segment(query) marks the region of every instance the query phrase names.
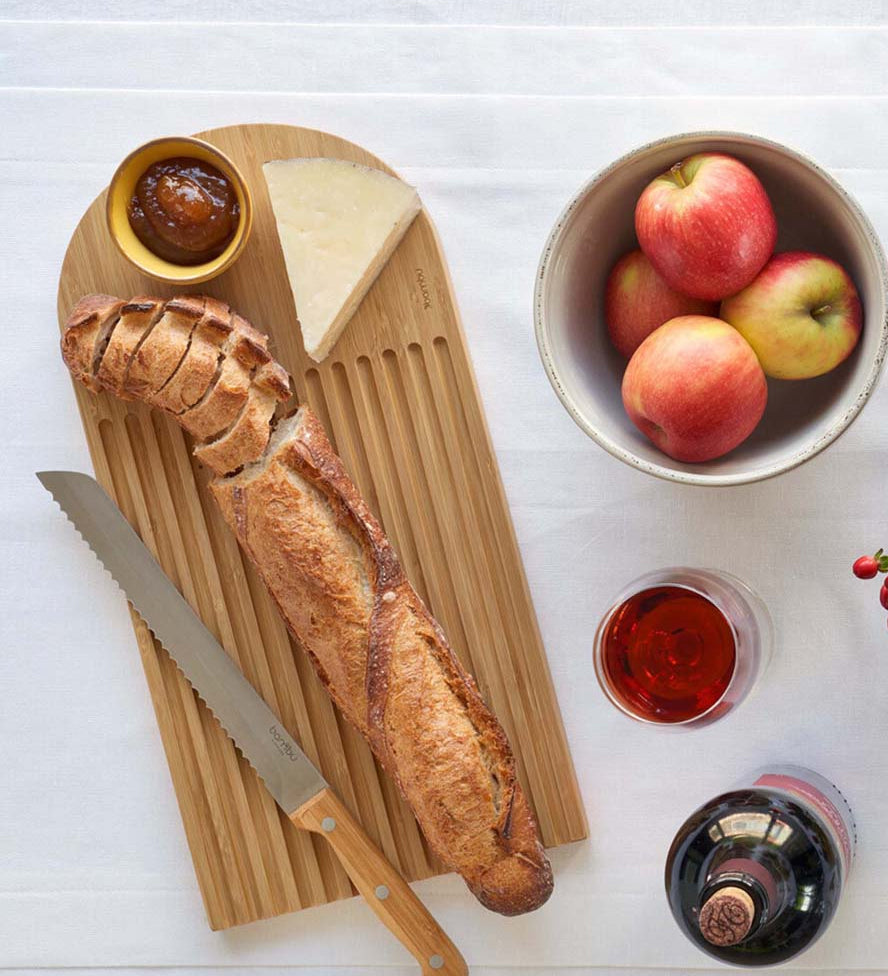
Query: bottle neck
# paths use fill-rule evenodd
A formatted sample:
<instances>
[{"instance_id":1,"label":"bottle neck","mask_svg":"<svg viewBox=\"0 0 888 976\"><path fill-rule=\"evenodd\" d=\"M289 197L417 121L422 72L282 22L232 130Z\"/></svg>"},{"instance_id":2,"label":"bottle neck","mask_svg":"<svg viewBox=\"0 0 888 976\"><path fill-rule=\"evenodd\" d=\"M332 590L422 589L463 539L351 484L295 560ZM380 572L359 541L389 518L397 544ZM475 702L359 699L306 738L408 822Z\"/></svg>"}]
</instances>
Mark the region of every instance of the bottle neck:
<instances>
[{"instance_id":1,"label":"bottle neck","mask_svg":"<svg viewBox=\"0 0 888 976\"><path fill-rule=\"evenodd\" d=\"M765 865L749 857L733 857L723 861L711 872L701 893L698 915L698 925L705 940L715 946L728 946L740 944L752 937L779 908L780 895L775 878Z\"/></svg>"},{"instance_id":2,"label":"bottle neck","mask_svg":"<svg viewBox=\"0 0 888 976\"><path fill-rule=\"evenodd\" d=\"M761 901L763 914L770 915L776 912L782 901L783 888L778 875L771 869L776 867L767 856L761 858L753 858L744 853L729 853L708 874L706 885L710 893L715 886L719 887L733 882L749 890L751 895Z\"/></svg>"},{"instance_id":3,"label":"bottle neck","mask_svg":"<svg viewBox=\"0 0 888 976\"><path fill-rule=\"evenodd\" d=\"M742 884L727 884L717 888L709 893L702 902L698 915L698 924L702 935L709 944L719 947L733 946L744 942L757 928L761 914L751 889Z\"/></svg>"}]
</instances>

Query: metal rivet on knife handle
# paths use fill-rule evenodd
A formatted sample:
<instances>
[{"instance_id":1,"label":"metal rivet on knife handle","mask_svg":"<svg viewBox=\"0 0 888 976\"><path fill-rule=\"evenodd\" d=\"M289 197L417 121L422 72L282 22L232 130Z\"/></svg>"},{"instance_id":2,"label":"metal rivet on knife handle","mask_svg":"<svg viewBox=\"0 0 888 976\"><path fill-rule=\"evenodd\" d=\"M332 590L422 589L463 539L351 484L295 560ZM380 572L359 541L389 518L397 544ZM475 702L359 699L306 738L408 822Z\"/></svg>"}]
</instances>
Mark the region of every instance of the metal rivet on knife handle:
<instances>
[{"instance_id":1,"label":"metal rivet on knife handle","mask_svg":"<svg viewBox=\"0 0 888 976\"><path fill-rule=\"evenodd\" d=\"M460 953L401 876L375 846L341 801L328 787L289 814L295 825L325 836L357 889L363 895L370 907L419 962L425 976L466 976L468 969Z\"/></svg>"}]
</instances>

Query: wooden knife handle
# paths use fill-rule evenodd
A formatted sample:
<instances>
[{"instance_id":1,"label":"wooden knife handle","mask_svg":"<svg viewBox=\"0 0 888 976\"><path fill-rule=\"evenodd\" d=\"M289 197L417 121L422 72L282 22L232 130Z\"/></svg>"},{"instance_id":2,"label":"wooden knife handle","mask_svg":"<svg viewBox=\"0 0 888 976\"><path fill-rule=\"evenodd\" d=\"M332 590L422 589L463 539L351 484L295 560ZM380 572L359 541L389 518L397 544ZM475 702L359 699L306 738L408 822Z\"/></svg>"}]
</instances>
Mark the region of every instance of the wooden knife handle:
<instances>
[{"instance_id":1,"label":"wooden knife handle","mask_svg":"<svg viewBox=\"0 0 888 976\"><path fill-rule=\"evenodd\" d=\"M353 883L380 919L419 962L424 976L466 976L468 968L461 954L408 885L377 848L332 790L326 788L294 812L290 818L295 825L324 836L328 840Z\"/></svg>"}]
</instances>

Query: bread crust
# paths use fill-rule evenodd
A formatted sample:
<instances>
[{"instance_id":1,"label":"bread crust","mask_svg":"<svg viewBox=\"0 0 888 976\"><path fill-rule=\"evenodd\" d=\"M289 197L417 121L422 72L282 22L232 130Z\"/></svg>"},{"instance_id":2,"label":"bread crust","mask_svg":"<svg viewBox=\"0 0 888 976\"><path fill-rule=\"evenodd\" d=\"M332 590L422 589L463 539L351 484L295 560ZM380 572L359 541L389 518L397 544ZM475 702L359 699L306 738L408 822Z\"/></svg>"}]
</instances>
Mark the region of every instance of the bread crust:
<instances>
[{"instance_id":1,"label":"bread crust","mask_svg":"<svg viewBox=\"0 0 888 976\"><path fill-rule=\"evenodd\" d=\"M190 376L190 366L186 366L186 361L189 360L195 334L204 317L206 299L202 296L180 296L168 303L164 318L155 326L155 331L161 329L161 334L151 336L148 341L153 340L171 347L166 350L166 356L170 358L181 349L180 357L173 370L155 391L145 397L151 405L172 413L178 413L182 406L179 391L180 384ZM175 341L171 344L163 333L169 319L171 305L178 320L178 326L175 333ZM181 343L184 335L184 349Z\"/></svg>"},{"instance_id":2,"label":"bread crust","mask_svg":"<svg viewBox=\"0 0 888 976\"><path fill-rule=\"evenodd\" d=\"M185 356L192 332L203 311L202 304L195 301L188 295L168 300L165 304L162 315L138 347L130 362L124 385L125 392L132 397L151 403L154 397L174 374Z\"/></svg>"},{"instance_id":3,"label":"bread crust","mask_svg":"<svg viewBox=\"0 0 888 976\"><path fill-rule=\"evenodd\" d=\"M210 489L225 518L273 596L292 634L305 650L334 701L352 724L360 731L413 810L429 844L439 858L462 875L477 898L490 909L508 915L531 911L547 901L553 886L551 869L539 839L534 816L517 778L514 758L502 729L408 580L390 543L353 484L318 420L306 406L279 424L269 443L269 417L291 391L287 374L268 352L267 338L234 312L230 315L228 336L214 346L222 359L195 405L176 417L199 441L224 431L217 441L197 448L196 456L218 472L239 472L210 482ZM156 396L168 386L186 381L193 362L188 341L203 323L219 338L224 330L217 306L208 320L208 299L185 298L162 303L163 315L151 328L155 299L142 299L120 318L125 327L109 380L118 386L127 348L131 350L128 370L137 374L122 386L175 412L179 399ZM86 296L71 313L62 341L63 356L73 375L96 390L103 363L97 361L124 303L109 296Z\"/></svg>"},{"instance_id":4,"label":"bread crust","mask_svg":"<svg viewBox=\"0 0 888 976\"><path fill-rule=\"evenodd\" d=\"M96 373L102 352L102 343L109 339L119 320L121 311L125 303L116 297L100 294L91 294L83 297L72 310L66 322L61 341L61 349L64 362L74 377L96 393L101 389Z\"/></svg>"},{"instance_id":5,"label":"bread crust","mask_svg":"<svg viewBox=\"0 0 888 976\"><path fill-rule=\"evenodd\" d=\"M166 410L180 415L195 405L204 396L215 376L221 359L223 346L231 332L231 309L227 304L209 296L205 296L203 314L192 334L190 347L182 364L163 390Z\"/></svg>"},{"instance_id":6,"label":"bread crust","mask_svg":"<svg viewBox=\"0 0 888 976\"><path fill-rule=\"evenodd\" d=\"M196 405L181 415L180 423L197 441L204 441L218 436L233 424L242 411L246 403L254 371L271 359L267 349L267 339L238 314L232 312L231 323L231 333L222 349L223 357L220 369L205 395Z\"/></svg>"},{"instance_id":7,"label":"bread crust","mask_svg":"<svg viewBox=\"0 0 888 976\"><path fill-rule=\"evenodd\" d=\"M277 404L290 398L290 385L286 372L276 362L272 361L259 369L253 378L247 399L239 415L227 431L217 439L195 448L194 456L218 475L226 475L249 463L258 460L266 450L272 432L271 423Z\"/></svg>"},{"instance_id":8,"label":"bread crust","mask_svg":"<svg viewBox=\"0 0 888 976\"><path fill-rule=\"evenodd\" d=\"M366 739L409 803L434 853L463 876L476 897L491 910L515 915L540 907L552 892L552 875L503 730L481 698L476 685L454 656L441 630L411 586L392 547L356 489L314 415L303 406L289 435L277 436L263 461L231 477L215 480L209 485L226 519L271 592L292 633L307 652L334 701Z\"/></svg>"},{"instance_id":9,"label":"bread crust","mask_svg":"<svg viewBox=\"0 0 888 976\"><path fill-rule=\"evenodd\" d=\"M130 364L136 351L163 313L164 303L162 299L151 296L135 296L123 305L121 309L120 319L111 336L96 374L99 386L124 399L134 398L125 391L125 384Z\"/></svg>"}]
</instances>

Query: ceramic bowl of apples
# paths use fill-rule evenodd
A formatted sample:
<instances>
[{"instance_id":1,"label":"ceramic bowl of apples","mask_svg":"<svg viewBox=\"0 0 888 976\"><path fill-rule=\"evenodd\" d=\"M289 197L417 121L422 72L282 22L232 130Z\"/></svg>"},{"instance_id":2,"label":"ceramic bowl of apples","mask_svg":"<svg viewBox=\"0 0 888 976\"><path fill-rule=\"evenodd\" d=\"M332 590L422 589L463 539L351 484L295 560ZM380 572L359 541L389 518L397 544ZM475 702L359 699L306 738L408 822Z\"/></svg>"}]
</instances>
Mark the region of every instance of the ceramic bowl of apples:
<instances>
[{"instance_id":1,"label":"ceramic bowl of apples","mask_svg":"<svg viewBox=\"0 0 888 976\"><path fill-rule=\"evenodd\" d=\"M856 417L876 385L888 342L886 264L879 240L863 211L833 177L803 155L764 138L742 133L692 133L660 140L622 157L583 186L559 218L542 255L535 297L536 332L543 363L558 396L578 425L614 456L649 473L675 481L706 485L742 484L774 476L800 465L834 441Z\"/></svg>"}]
</instances>

